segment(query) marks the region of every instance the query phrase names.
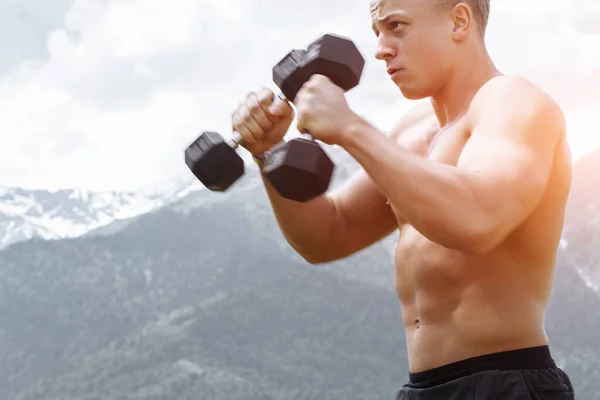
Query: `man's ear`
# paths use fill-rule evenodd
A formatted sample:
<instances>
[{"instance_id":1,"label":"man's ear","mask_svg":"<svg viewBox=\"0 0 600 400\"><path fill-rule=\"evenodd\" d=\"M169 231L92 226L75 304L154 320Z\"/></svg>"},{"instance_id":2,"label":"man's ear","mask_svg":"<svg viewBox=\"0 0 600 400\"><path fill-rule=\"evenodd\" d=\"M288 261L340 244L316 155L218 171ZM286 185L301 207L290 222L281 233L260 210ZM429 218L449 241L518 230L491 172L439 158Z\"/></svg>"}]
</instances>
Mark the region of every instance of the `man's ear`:
<instances>
[{"instance_id":1,"label":"man's ear","mask_svg":"<svg viewBox=\"0 0 600 400\"><path fill-rule=\"evenodd\" d=\"M473 26L473 14L470 6L460 1L453 9L451 14L452 18L453 26L453 38L458 41L464 40L469 32Z\"/></svg>"}]
</instances>

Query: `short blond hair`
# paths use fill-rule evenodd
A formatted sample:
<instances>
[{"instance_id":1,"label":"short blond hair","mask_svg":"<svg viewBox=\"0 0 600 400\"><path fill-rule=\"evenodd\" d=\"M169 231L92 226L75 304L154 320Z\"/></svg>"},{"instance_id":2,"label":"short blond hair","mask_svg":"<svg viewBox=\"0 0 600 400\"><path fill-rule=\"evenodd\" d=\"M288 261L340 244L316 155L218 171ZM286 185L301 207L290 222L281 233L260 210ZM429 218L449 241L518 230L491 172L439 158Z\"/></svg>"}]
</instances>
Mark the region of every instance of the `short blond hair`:
<instances>
[{"instance_id":1,"label":"short blond hair","mask_svg":"<svg viewBox=\"0 0 600 400\"><path fill-rule=\"evenodd\" d=\"M475 21L480 29L480 33L484 34L488 24L490 9L490 0L434 0L437 7L443 8L444 10L448 10L454 7L458 4L462 2L468 5L472 10Z\"/></svg>"}]
</instances>

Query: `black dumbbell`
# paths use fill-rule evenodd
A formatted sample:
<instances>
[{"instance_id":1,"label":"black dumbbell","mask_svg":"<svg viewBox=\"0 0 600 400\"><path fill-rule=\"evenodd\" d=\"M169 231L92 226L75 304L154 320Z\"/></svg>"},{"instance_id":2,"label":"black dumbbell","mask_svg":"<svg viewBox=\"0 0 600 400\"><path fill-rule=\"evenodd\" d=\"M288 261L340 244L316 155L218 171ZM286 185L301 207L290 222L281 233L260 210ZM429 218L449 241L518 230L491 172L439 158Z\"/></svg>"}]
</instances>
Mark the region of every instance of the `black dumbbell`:
<instances>
[{"instance_id":1,"label":"black dumbbell","mask_svg":"<svg viewBox=\"0 0 600 400\"><path fill-rule=\"evenodd\" d=\"M226 190L245 173L244 160L237 154L236 149L244 142L238 132L233 132L232 139L226 140L216 132L205 131L199 137L186 148L184 156L186 165L203 185L211 191L222 192ZM286 94L299 91L304 81L295 75L298 64L305 54L306 50L291 50L274 68L274 76L276 76L276 84L282 88L282 93L276 96L274 101L286 101ZM297 82L302 82L298 87Z\"/></svg>"},{"instance_id":2,"label":"black dumbbell","mask_svg":"<svg viewBox=\"0 0 600 400\"><path fill-rule=\"evenodd\" d=\"M294 139L268 153L263 166L263 173L282 197L301 202L306 202L322 194L328 189L334 169L334 164L319 144L312 139L309 132L302 132L303 138ZM294 71L293 76L280 75L275 67L273 73L273 79L282 90L288 100L293 101L304 83L314 74L324 75L347 92L359 84L365 62L357 47L351 40L337 35L326 34L309 45L306 53Z\"/></svg>"},{"instance_id":3,"label":"black dumbbell","mask_svg":"<svg viewBox=\"0 0 600 400\"><path fill-rule=\"evenodd\" d=\"M364 60L357 48L351 40L334 34L326 34L310 44L306 50L292 50L276 64L273 70L273 80L282 92L275 97L274 101L293 101L304 84L314 73L326 76L346 91L358 85L364 65ZM281 196L296 201L305 202L325 192L329 185L334 167L332 162L320 146L307 133L304 138L295 139L272 150L265 160L263 172ZM233 132L233 138L227 142L216 132L205 132L186 149L186 163L198 179L209 189L215 191L224 191L244 174L244 162L234 150L244 142L237 132Z\"/></svg>"}]
</instances>

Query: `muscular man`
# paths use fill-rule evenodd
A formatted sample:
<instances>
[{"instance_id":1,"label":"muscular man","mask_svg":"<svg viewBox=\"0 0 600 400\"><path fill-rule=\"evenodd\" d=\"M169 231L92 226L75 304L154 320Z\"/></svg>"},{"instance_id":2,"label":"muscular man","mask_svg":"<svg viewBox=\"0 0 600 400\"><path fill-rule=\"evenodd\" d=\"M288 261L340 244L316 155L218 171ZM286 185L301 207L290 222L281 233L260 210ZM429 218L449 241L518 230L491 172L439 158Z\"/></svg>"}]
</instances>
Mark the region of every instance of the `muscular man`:
<instances>
[{"instance_id":1,"label":"muscular man","mask_svg":"<svg viewBox=\"0 0 600 400\"><path fill-rule=\"evenodd\" d=\"M544 326L544 315L553 283L556 256L571 179L571 161L566 139L563 113L547 93L521 77L501 75L485 49L484 36L489 10L489 0L371 0L372 27L377 39L376 58L385 62L390 77L407 99L431 99L426 105L416 107L397 122L390 135L384 135L348 108L343 91L321 75L306 83L296 99L297 127L324 143L341 145L363 168L341 189L303 204L281 198L265 179L265 184L277 222L290 245L311 264L326 263L355 254L400 228L395 258L395 283L405 325L410 373L409 382L399 390L397 399L573 399L573 388L567 375L553 363ZM233 115L233 127L245 138L248 150L254 154L266 151L281 140L296 115L288 104L272 105L273 92L266 89L251 94Z\"/></svg>"}]
</instances>

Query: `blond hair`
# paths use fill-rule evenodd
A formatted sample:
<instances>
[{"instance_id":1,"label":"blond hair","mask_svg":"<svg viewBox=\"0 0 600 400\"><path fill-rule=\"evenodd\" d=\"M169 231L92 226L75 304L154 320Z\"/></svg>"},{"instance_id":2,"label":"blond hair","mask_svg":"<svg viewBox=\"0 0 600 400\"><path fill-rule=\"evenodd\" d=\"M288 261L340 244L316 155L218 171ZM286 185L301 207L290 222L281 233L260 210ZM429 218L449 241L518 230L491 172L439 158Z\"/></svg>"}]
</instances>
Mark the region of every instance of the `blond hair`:
<instances>
[{"instance_id":1,"label":"blond hair","mask_svg":"<svg viewBox=\"0 0 600 400\"><path fill-rule=\"evenodd\" d=\"M490 9L490 0L434 0L437 7L443 8L444 10L448 10L454 7L458 4L462 2L466 4L471 8L475 21L479 28L481 33L484 34L487 27L489 17Z\"/></svg>"}]
</instances>

